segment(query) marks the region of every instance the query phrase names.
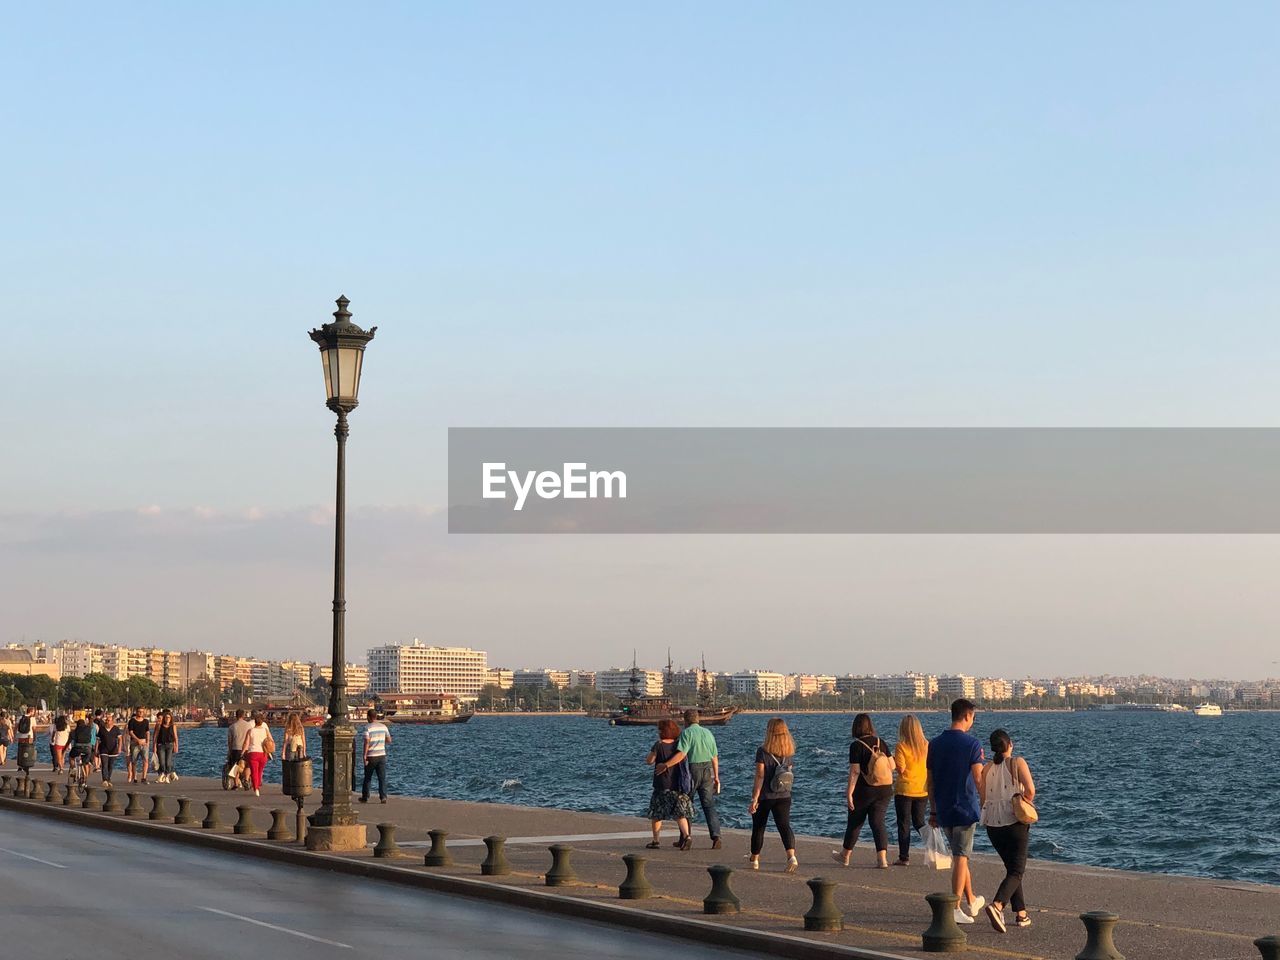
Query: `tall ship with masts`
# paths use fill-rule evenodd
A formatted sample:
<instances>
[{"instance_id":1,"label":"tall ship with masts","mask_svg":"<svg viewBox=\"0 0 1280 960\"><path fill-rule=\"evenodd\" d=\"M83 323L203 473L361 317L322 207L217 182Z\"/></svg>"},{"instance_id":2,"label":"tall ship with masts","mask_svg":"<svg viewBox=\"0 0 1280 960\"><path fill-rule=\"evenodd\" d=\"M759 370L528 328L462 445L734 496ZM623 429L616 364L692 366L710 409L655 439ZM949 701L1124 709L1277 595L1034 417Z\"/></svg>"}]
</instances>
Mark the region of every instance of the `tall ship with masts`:
<instances>
[{"instance_id":1,"label":"tall ship with masts","mask_svg":"<svg viewBox=\"0 0 1280 960\"><path fill-rule=\"evenodd\" d=\"M685 712L692 707L673 704L671 695L645 695L643 675L639 672L634 654L628 694L622 701L619 709L610 713L608 717L610 726L655 726L666 718L681 723ZM715 682L706 669L704 656L697 686L697 708L700 723L707 726L721 726L727 724L738 711L736 706L717 706ZM672 690L674 674L669 650L665 676L665 690Z\"/></svg>"}]
</instances>

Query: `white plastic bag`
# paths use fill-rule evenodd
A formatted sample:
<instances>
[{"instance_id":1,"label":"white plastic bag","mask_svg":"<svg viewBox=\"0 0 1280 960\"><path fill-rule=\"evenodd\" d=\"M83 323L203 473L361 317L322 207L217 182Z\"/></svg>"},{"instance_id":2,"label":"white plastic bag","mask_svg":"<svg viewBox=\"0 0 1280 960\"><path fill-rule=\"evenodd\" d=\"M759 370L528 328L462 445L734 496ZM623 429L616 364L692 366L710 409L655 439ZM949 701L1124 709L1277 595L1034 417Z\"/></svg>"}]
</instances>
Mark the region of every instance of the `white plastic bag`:
<instances>
[{"instance_id":1,"label":"white plastic bag","mask_svg":"<svg viewBox=\"0 0 1280 960\"><path fill-rule=\"evenodd\" d=\"M952 865L952 857L948 840L946 835L940 827L926 827L924 833L925 860L928 865L938 870L950 870Z\"/></svg>"}]
</instances>

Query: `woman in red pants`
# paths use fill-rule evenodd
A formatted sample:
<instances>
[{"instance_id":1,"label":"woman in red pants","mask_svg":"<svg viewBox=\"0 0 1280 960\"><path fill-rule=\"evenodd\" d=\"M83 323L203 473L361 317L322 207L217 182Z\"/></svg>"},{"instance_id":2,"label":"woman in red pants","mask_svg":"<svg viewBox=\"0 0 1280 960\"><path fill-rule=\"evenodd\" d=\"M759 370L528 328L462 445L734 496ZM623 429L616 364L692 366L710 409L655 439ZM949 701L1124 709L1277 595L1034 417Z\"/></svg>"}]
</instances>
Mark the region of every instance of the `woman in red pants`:
<instances>
[{"instance_id":1,"label":"woman in red pants","mask_svg":"<svg viewBox=\"0 0 1280 960\"><path fill-rule=\"evenodd\" d=\"M274 743L262 712L255 712L252 717L253 725L246 733L242 748L242 755L250 770L255 796L260 796L264 768L274 749Z\"/></svg>"}]
</instances>

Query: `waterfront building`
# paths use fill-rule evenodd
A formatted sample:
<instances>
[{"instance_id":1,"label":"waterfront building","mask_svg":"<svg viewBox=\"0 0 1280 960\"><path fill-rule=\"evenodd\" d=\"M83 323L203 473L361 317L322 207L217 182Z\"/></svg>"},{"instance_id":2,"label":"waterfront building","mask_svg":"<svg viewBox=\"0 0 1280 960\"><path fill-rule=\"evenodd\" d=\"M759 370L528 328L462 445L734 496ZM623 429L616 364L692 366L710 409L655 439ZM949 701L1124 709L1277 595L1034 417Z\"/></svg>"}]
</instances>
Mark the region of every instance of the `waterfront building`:
<instances>
[{"instance_id":1,"label":"waterfront building","mask_svg":"<svg viewBox=\"0 0 1280 960\"><path fill-rule=\"evenodd\" d=\"M348 694L353 696L364 694L371 691L371 687L369 667L363 664L347 663L345 667L345 673L348 686ZM323 678L327 683L332 677L332 666L327 664L310 664L310 681L313 685L317 678Z\"/></svg>"},{"instance_id":2,"label":"waterfront building","mask_svg":"<svg viewBox=\"0 0 1280 960\"><path fill-rule=\"evenodd\" d=\"M972 700L976 698L977 692L976 681L974 677L965 675L953 675L938 677L938 694L950 700L964 698Z\"/></svg>"},{"instance_id":3,"label":"waterfront building","mask_svg":"<svg viewBox=\"0 0 1280 960\"><path fill-rule=\"evenodd\" d=\"M729 679L729 694L743 696L753 696L767 700L779 700L786 696L786 679L782 674L763 670L747 670L732 674Z\"/></svg>"},{"instance_id":4,"label":"waterfront building","mask_svg":"<svg viewBox=\"0 0 1280 960\"><path fill-rule=\"evenodd\" d=\"M620 697L628 697L633 672L637 675L641 696L659 696L664 693L665 683L662 671L642 669L622 668L597 671L595 681L595 689Z\"/></svg>"},{"instance_id":5,"label":"waterfront building","mask_svg":"<svg viewBox=\"0 0 1280 960\"><path fill-rule=\"evenodd\" d=\"M593 688L595 685L596 675L596 671L590 670L576 670L569 671L569 686L574 687L586 687Z\"/></svg>"},{"instance_id":6,"label":"waterfront building","mask_svg":"<svg viewBox=\"0 0 1280 960\"><path fill-rule=\"evenodd\" d=\"M217 657L209 653L197 651L182 652L181 658L180 675L181 688L184 692L196 681L204 679L216 682L217 670Z\"/></svg>"},{"instance_id":7,"label":"waterfront building","mask_svg":"<svg viewBox=\"0 0 1280 960\"><path fill-rule=\"evenodd\" d=\"M61 673L59 666L55 663L37 660L29 649L21 649L7 648L0 650L0 673L7 673L22 676L47 676L54 680L60 679Z\"/></svg>"},{"instance_id":8,"label":"waterfront building","mask_svg":"<svg viewBox=\"0 0 1280 960\"><path fill-rule=\"evenodd\" d=\"M468 648L426 646L416 638L409 644L389 644L368 649L369 688L376 693L390 692L407 693L450 693L465 699L476 699L485 681L487 666L487 653Z\"/></svg>"},{"instance_id":9,"label":"waterfront building","mask_svg":"<svg viewBox=\"0 0 1280 960\"><path fill-rule=\"evenodd\" d=\"M543 668L535 669L518 669L513 672L513 685L518 686L566 688L570 686L571 675L569 671Z\"/></svg>"},{"instance_id":10,"label":"waterfront building","mask_svg":"<svg viewBox=\"0 0 1280 960\"><path fill-rule=\"evenodd\" d=\"M999 678L981 678L975 683L977 699L988 702L1001 702L1013 699L1013 686L1009 681Z\"/></svg>"},{"instance_id":11,"label":"waterfront building","mask_svg":"<svg viewBox=\"0 0 1280 960\"><path fill-rule=\"evenodd\" d=\"M510 669L498 667L490 667L485 670L484 685L493 685L505 690L510 689L514 684L514 671Z\"/></svg>"},{"instance_id":12,"label":"waterfront building","mask_svg":"<svg viewBox=\"0 0 1280 960\"><path fill-rule=\"evenodd\" d=\"M81 642L65 642L56 649L56 657L62 676L81 677L102 671L102 649L94 645Z\"/></svg>"}]
</instances>

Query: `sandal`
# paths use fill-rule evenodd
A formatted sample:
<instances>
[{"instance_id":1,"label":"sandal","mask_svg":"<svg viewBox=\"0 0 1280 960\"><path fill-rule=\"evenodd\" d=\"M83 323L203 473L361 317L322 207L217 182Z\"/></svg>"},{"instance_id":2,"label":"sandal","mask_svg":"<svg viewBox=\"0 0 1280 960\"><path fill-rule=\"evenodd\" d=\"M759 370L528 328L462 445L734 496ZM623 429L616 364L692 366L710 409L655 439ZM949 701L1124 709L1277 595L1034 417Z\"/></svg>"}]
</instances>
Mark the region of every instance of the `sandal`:
<instances>
[{"instance_id":1,"label":"sandal","mask_svg":"<svg viewBox=\"0 0 1280 960\"><path fill-rule=\"evenodd\" d=\"M659 849L661 844L657 841L651 841L645 845L645 849Z\"/></svg>"},{"instance_id":2,"label":"sandal","mask_svg":"<svg viewBox=\"0 0 1280 960\"><path fill-rule=\"evenodd\" d=\"M832 850L831 853L831 857L834 862L843 867L849 867L850 862L841 851Z\"/></svg>"},{"instance_id":3,"label":"sandal","mask_svg":"<svg viewBox=\"0 0 1280 960\"><path fill-rule=\"evenodd\" d=\"M678 845L679 849L683 851L687 851L691 849L692 845L692 839L691 834L682 838L681 839Z\"/></svg>"}]
</instances>

